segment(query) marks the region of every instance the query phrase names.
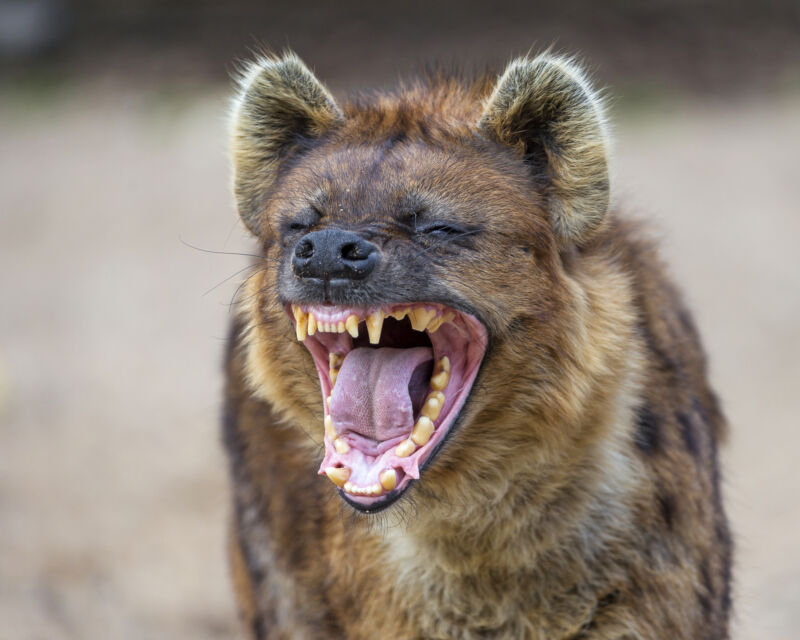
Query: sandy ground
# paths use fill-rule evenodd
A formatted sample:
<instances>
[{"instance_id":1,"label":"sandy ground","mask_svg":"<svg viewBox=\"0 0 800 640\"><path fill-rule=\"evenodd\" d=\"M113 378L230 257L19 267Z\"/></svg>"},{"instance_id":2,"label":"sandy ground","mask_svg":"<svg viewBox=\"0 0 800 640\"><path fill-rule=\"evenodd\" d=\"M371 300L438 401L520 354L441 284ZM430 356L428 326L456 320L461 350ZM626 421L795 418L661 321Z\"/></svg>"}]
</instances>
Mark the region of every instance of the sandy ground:
<instances>
[{"instance_id":1,"label":"sandy ground","mask_svg":"<svg viewBox=\"0 0 800 640\"><path fill-rule=\"evenodd\" d=\"M0 99L0 637L23 640L61 638L100 639L230 638L236 630L224 555L227 485L217 426L221 380L219 364L230 298L244 257L206 253L185 245L216 251L246 251L249 245L234 216L228 191L222 99L217 91L195 94L116 93L106 88L84 87L63 95ZM654 220L666 256L694 308L711 357L713 378L733 425L725 457L727 501L738 543L736 639L792 639L800 626L800 504L794 447L800 440L800 269L796 261L800 222L797 200L800 94L766 101L744 100L711 104L663 104L617 117L617 199L639 216Z\"/></svg>"}]
</instances>

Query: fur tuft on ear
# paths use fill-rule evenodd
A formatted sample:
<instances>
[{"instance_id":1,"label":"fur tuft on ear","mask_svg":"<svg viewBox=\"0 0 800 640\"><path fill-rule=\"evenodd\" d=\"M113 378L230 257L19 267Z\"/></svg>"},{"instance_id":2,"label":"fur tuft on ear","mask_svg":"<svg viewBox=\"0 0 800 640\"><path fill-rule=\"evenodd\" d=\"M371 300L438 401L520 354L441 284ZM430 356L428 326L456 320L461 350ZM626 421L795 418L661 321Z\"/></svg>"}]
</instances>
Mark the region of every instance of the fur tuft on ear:
<instances>
[{"instance_id":1,"label":"fur tuft on ear","mask_svg":"<svg viewBox=\"0 0 800 640\"><path fill-rule=\"evenodd\" d=\"M299 148L302 141L319 137L339 121L342 115L332 96L295 54L288 53L281 57L262 57L248 65L238 79L239 89L232 106L231 122L232 134L231 147L235 196L240 217L251 232L259 234L259 219L264 203L264 198L274 184L281 161Z\"/></svg>"},{"instance_id":2,"label":"fur tuft on ear","mask_svg":"<svg viewBox=\"0 0 800 640\"><path fill-rule=\"evenodd\" d=\"M536 175L545 181L544 188L555 234L563 245L583 242L600 226L608 209L610 196L608 160L609 139L602 101L592 88L583 71L571 60L544 54L533 59L519 58L511 62L503 73L488 100L478 125L483 134L500 143L520 149Z\"/></svg>"}]
</instances>

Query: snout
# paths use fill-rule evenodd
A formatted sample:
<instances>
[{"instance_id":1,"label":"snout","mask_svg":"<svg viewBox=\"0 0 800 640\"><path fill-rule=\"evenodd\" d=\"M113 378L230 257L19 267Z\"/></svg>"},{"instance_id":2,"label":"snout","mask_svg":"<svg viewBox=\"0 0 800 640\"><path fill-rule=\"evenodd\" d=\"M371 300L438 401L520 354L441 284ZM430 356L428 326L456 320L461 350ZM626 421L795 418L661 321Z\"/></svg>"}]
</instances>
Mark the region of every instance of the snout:
<instances>
[{"instance_id":1,"label":"snout","mask_svg":"<svg viewBox=\"0 0 800 640\"><path fill-rule=\"evenodd\" d=\"M295 276L302 279L329 281L336 280L363 280L371 274L381 259L378 247L355 233L337 229L327 229L308 233L297 242L292 259L292 266Z\"/></svg>"}]
</instances>

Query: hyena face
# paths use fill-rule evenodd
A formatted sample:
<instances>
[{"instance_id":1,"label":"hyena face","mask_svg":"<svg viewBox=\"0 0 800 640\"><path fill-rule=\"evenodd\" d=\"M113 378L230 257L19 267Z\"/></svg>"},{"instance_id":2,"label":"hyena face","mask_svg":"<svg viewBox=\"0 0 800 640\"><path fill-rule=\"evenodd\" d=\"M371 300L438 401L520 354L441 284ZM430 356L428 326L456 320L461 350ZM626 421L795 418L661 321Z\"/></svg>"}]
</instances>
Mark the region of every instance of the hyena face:
<instances>
[{"instance_id":1,"label":"hyena face","mask_svg":"<svg viewBox=\"0 0 800 640\"><path fill-rule=\"evenodd\" d=\"M389 506L417 481L433 492L462 466L501 464L509 444L542 437L515 424L494 423L491 416L531 407L548 394L548 379L557 377L554 355L569 339L576 303L562 268L562 255L600 226L608 201L605 135L599 105L581 75L565 62L547 57L513 63L494 87L481 82L468 90L440 78L436 89L411 86L394 100L363 101L341 108L297 58L260 61L246 74L234 111L235 186L240 216L263 243L264 265L253 278L242 308L249 323L249 369L253 386L290 419L323 437L324 451L319 473L327 476L350 505L368 513ZM492 428L492 443L480 436Z\"/></svg>"}]
</instances>

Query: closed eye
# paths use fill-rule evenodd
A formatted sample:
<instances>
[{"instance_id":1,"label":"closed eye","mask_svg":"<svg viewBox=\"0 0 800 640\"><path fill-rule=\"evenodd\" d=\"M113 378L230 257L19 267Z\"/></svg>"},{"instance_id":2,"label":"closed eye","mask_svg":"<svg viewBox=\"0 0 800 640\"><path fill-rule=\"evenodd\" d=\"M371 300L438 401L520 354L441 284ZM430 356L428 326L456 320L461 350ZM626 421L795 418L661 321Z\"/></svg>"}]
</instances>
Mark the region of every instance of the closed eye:
<instances>
[{"instance_id":1,"label":"closed eye","mask_svg":"<svg viewBox=\"0 0 800 640\"><path fill-rule=\"evenodd\" d=\"M300 211L297 215L289 219L284 220L281 225L281 230L284 235L308 231L321 220L322 214L313 207L309 207Z\"/></svg>"},{"instance_id":2,"label":"closed eye","mask_svg":"<svg viewBox=\"0 0 800 640\"><path fill-rule=\"evenodd\" d=\"M437 223L417 230L419 232L430 235L456 235L464 232L464 229L448 224Z\"/></svg>"},{"instance_id":3,"label":"closed eye","mask_svg":"<svg viewBox=\"0 0 800 640\"><path fill-rule=\"evenodd\" d=\"M467 226L446 222L436 222L416 228L417 234L425 239L434 241L438 247L444 244L454 243L466 247L472 246L472 241L474 236L480 233L481 229L475 226Z\"/></svg>"}]
</instances>

